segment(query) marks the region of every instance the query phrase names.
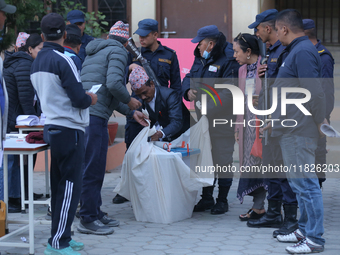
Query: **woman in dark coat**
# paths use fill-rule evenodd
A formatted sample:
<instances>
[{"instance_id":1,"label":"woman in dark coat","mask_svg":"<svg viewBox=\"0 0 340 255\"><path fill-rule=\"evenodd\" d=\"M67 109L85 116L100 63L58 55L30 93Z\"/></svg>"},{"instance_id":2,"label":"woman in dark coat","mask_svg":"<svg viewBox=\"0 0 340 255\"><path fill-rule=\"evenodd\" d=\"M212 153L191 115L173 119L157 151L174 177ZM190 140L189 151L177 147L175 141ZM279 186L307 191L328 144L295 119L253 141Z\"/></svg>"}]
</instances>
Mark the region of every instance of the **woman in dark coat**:
<instances>
[{"instance_id":1,"label":"woman in dark coat","mask_svg":"<svg viewBox=\"0 0 340 255\"><path fill-rule=\"evenodd\" d=\"M7 133L18 131L15 127L16 123L16 119L18 115L38 115L39 111L34 99L35 93L30 80L30 71L32 63L43 45L40 35L34 34L29 35L25 33L20 33L17 39L16 50L12 52L6 51L3 69L3 76L5 80L8 93L9 103L8 120ZM9 155L8 159L9 175L9 212L20 212L20 180L19 155ZM28 194L26 190L25 194Z\"/></svg>"}]
</instances>

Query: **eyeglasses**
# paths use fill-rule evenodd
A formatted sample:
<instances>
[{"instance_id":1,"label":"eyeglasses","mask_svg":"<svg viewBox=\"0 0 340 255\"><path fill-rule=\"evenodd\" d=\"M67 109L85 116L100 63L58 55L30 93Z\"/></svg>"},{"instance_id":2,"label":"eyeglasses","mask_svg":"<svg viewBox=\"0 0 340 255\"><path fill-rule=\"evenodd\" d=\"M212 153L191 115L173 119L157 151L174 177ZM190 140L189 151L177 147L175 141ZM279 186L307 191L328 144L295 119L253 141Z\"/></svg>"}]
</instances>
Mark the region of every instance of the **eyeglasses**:
<instances>
[{"instance_id":1,"label":"eyeglasses","mask_svg":"<svg viewBox=\"0 0 340 255\"><path fill-rule=\"evenodd\" d=\"M241 40L241 39L246 43L248 42L246 40L242 35L241 31L236 38L237 40Z\"/></svg>"}]
</instances>

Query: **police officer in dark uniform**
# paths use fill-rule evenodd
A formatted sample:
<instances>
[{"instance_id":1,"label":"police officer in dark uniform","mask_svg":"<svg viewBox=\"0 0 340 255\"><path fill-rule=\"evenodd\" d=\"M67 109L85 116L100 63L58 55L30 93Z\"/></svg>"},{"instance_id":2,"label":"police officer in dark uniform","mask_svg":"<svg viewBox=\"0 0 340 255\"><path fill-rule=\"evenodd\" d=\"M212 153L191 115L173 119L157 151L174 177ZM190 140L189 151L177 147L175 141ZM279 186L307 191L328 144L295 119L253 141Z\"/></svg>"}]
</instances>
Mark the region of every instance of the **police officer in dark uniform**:
<instances>
[{"instance_id":1,"label":"police officer in dark uniform","mask_svg":"<svg viewBox=\"0 0 340 255\"><path fill-rule=\"evenodd\" d=\"M305 34L309 37L310 41L314 44L319 53L322 65L322 87L326 97L326 119L330 124L330 115L334 107L334 71L334 59L332 55L326 47L322 45L320 40L317 39L316 34L315 22L311 19L303 19L304 30ZM326 145L326 137L318 139L318 146L315 152L315 164L326 164L326 152L327 154ZM324 172L316 172L319 179L320 188L322 186L322 182L326 181L326 176Z\"/></svg>"},{"instance_id":2,"label":"police officer in dark uniform","mask_svg":"<svg viewBox=\"0 0 340 255\"><path fill-rule=\"evenodd\" d=\"M199 120L202 116L201 111L201 94L203 90L199 89L201 85L205 90L209 88L204 85L205 83L213 88L215 84L226 83L237 83L238 71L240 66L233 57L234 52L231 43L226 42L226 37L218 29L215 25L210 25L199 29L196 37L191 41L198 44L194 51L195 59L190 71L183 80L182 88L183 96L188 101L195 101L195 109ZM209 131L212 147L213 166L227 167L232 165L235 139L234 136L234 127L229 125L223 125L213 126L213 119L219 119L236 120L236 116L233 116L233 99L230 91L226 89L214 89L215 97L220 98L221 105L215 105L212 98L207 98L207 116L209 123ZM218 176L219 193L215 203L213 196L213 192L214 186L204 187L202 193L202 198L194 208L194 213L211 209L211 214L223 214L228 211L228 202L227 198L232 182L233 173L223 173L219 172L216 176L215 181ZM196 78L198 81L191 84L191 78ZM224 78L224 82L220 81Z\"/></svg>"},{"instance_id":3,"label":"police officer in dark uniform","mask_svg":"<svg viewBox=\"0 0 340 255\"><path fill-rule=\"evenodd\" d=\"M268 209L266 213L262 218L255 220L249 219L247 225L250 227L278 227L281 229L273 231L273 236L275 237L279 234L287 234L293 231L298 227L297 222L297 208L298 206L295 194L290 187L285 175L284 174L275 178L267 178L266 182L268 186ZM278 12L276 9L269 9L257 15L255 22L248 26L248 28L257 28L256 35L265 43L270 43L267 53L269 56L267 61L267 65L262 65L258 68L259 76L264 78L264 72L267 71L268 82L269 88L268 97L272 95L271 87L278 73L277 63L280 55L281 55L280 59L285 58L284 47L278 39L275 30L275 18ZM279 166L284 164L283 163L282 153L279 144L269 137L269 141L268 145L263 145L263 150L262 154L263 160L263 165ZM262 87L259 98L259 107L263 106L264 98L264 87ZM281 204L283 204L285 221L282 223L281 208ZM268 98L268 106L271 107L271 100Z\"/></svg>"},{"instance_id":4,"label":"police officer in dark uniform","mask_svg":"<svg viewBox=\"0 0 340 255\"><path fill-rule=\"evenodd\" d=\"M73 10L67 13L67 24L75 24L80 28L82 36L81 39L81 46L78 55L81 59L83 64L86 56L86 52L85 49L89 42L95 39L91 36L84 33L85 25L86 25L85 20L85 16L83 12L79 10Z\"/></svg>"},{"instance_id":5,"label":"police officer in dark uniform","mask_svg":"<svg viewBox=\"0 0 340 255\"><path fill-rule=\"evenodd\" d=\"M179 65L177 55L175 51L163 45L157 40L158 36L158 22L153 19L143 19L138 24L138 28L134 34L138 34L141 46L141 53L144 58L148 60L161 86L168 87L169 82L170 80L170 88L176 91L179 96L179 100L181 100L181 89L182 89ZM143 127L128 116L127 117L127 123L125 127L125 141L127 148L128 148L134 139L136 137ZM190 122L191 114L182 102L183 125L180 134L182 133L190 127ZM129 74L137 65L141 65L137 59L133 58L132 54L129 54L128 64ZM117 195L112 202L118 204L127 201L126 199L117 194ZM133 93L132 96L139 100L141 100ZM169 139L175 139L173 137Z\"/></svg>"}]
</instances>

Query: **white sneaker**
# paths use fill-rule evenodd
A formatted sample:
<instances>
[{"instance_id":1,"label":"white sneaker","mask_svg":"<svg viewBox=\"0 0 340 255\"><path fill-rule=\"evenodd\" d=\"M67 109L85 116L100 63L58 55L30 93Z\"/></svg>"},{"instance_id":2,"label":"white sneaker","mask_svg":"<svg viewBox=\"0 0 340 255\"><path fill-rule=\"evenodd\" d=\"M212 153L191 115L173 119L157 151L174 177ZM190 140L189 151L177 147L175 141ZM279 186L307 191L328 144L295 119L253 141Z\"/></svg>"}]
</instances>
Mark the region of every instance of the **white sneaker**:
<instances>
[{"instance_id":1,"label":"white sneaker","mask_svg":"<svg viewBox=\"0 0 340 255\"><path fill-rule=\"evenodd\" d=\"M324 251L324 247L323 245L319 245L310 240L311 239L305 238L307 239L302 240L296 244L295 245L286 247L286 251L291 254L299 254L318 253Z\"/></svg>"},{"instance_id":2,"label":"white sneaker","mask_svg":"<svg viewBox=\"0 0 340 255\"><path fill-rule=\"evenodd\" d=\"M277 239L279 242L290 243L296 243L304 239L305 238L299 229L298 229L293 232L289 234L285 235L279 235L278 234Z\"/></svg>"}]
</instances>

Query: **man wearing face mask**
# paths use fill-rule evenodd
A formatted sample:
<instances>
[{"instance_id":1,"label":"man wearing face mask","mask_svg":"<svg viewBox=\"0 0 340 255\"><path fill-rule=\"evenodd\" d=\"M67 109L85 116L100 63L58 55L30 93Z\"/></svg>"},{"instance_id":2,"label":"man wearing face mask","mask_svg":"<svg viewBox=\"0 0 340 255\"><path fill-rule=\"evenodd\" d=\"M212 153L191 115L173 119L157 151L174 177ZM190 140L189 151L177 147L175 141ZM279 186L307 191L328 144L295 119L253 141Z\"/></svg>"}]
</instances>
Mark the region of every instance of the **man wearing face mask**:
<instances>
[{"instance_id":1,"label":"man wearing face mask","mask_svg":"<svg viewBox=\"0 0 340 255\"><path fill-rule=\"evenodd\" d=\"M211 90L209 86L214 87L215 84L225 83L230 84L237 84L237 80L239 65L233 57L233 51L231 43L226 42L226 38L223 33L219 31L215 24L198 29L197 36L191 41L198 44L194 51L195 59L190 71L183 80L182 87L182 96L188 101L195 101L195 109L199 120L201 116L201 95L207 93L203 90L210 90L214 98L207 95L207 117L209 121L209 129L212 147L213 166L227 167L232 165L233 160L232 156L235 142L233 127L229 125L219 125L213 126L213 119L223 119L236 121L233 115L233 101L231 93L228 89L217 89ZM228 203L227 196L232 183L232 173L219 173L214 177L218 177L219 193L215 204L213 196L213 192L214 186L204 187L203 189L202 198L194 209L194 213L211 209L211 214L223 214L228 211ZM190 81L193 78L202 78L198 81L197 79ZM221 78L226 79L221 82Z\"/></svg>"}]
</instances>

